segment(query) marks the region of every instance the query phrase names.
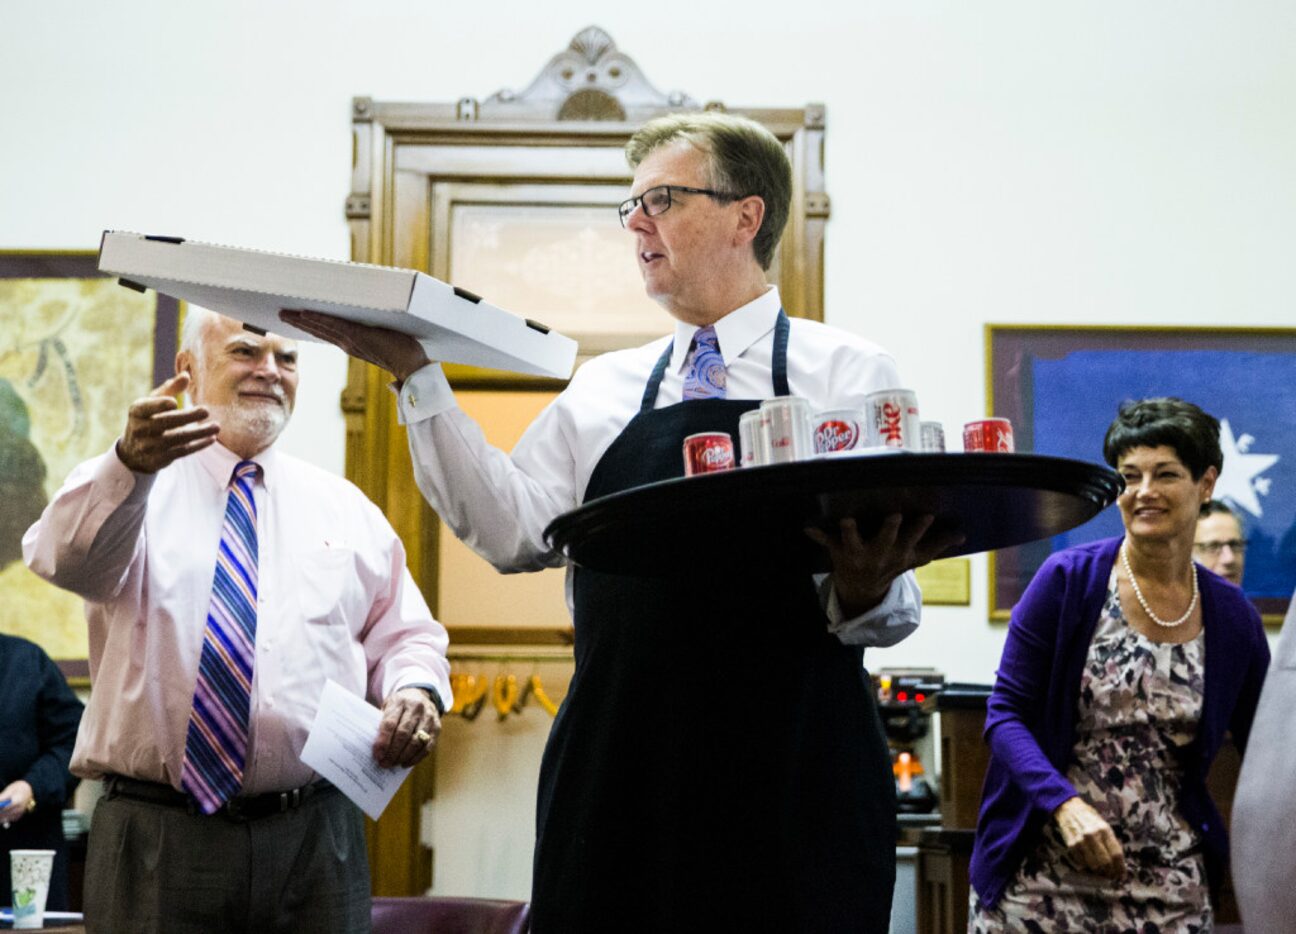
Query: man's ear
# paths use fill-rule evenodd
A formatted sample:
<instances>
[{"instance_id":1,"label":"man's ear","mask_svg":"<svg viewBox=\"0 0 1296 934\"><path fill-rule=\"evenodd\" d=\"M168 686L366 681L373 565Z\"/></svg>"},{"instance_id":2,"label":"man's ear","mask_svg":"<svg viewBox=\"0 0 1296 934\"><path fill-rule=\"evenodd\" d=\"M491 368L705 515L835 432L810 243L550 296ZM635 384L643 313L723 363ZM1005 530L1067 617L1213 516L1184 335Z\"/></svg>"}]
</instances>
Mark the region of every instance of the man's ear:
<instances>
[{"instance_id":1,"label":"man's ear","mask_svg":"<svg viewBox=\"0 0 1296 934\"><path fill-rule=\"evenodd\" d=\"M175 374L187 373L189 377L189 384L182 396L193 405L196 379L196 360L193 353L188 350L181 350L176 354L174 362Z\"/></svg>"},{"instance_id":2,"label":"man's ear","mask_svg":"<svg viewBox=\"0 0 1296 934\"><path fill-rule=\"evenodd\" d=\"M742 199L738 202L739 210L738 222L735 231L735 245L739 246L751 243L757 235L763 222L765 211L765 204L761 196L753 195Z\"/></svg>"}]
</instances>

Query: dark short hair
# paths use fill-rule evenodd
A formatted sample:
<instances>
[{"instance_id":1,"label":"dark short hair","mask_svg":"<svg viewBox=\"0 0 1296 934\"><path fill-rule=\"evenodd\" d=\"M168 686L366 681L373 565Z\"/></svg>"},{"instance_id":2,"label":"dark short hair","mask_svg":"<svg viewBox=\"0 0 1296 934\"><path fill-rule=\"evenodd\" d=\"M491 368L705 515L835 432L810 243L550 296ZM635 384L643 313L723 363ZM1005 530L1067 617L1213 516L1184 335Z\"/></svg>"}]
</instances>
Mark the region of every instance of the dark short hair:
<instances>
[{"instance_id":1,"label":"dark short hair","mask_svg":"<svg viewBox=\"0 0 1296 934\"><path fill-rule=\"evenodd\" d=\"M1222 470L1223 456L1219 442L1219 421L1192 403L1172 396L1128 401L1121 404L1116 418L1108 428L1103 447L1104 460L1115 468L1120 458L1134 448L1166 446L1173 448L1181 462L1188 468L1194 481L1200 480L1209 466Z\"/></svg>"},{"instance_id":2,"label":"dark short hair","mask_svg":"<svg viewBox=\"0 0 1296 934\"><path fill-rule=\"evenodd\" d=\"M633 170L658 147L678 141L689 143L708 157L708 187L741 197L758 196L764 201L765 211L761 227L752 243L755 258L763 269L768 269L788 219L792 186L791 164L783 145L768 129L752 119L715 111L670 114L648 121L632 136L625 148L627 162Z\"/></svg>"},{"instance_id":3,"label":"dark short hair","mask_svg":"<svg viewBox=\"0 0 1296 934\"><path fill-rule=\"evenodd\" d=\"M1212 499L1202 505L1199 515L1199 520L1212 515L1224 515L1233 518L1242 532L1246 532L1245 523L1241 515L1224 501Z\"/></svg>"},{"instance_id":4,"label":"dark short hair","mask_svg":"<svg viewBox=\"0 0 1296 934\"><path fill-rule=\"evenodd\" d=\"M1236 512L1223 501L1215 499L1211 499L1202 505L1201 514L1203 518L1207 516L1217 514L1226 515L1240 520Z\"/></svg>"}]
</instances>

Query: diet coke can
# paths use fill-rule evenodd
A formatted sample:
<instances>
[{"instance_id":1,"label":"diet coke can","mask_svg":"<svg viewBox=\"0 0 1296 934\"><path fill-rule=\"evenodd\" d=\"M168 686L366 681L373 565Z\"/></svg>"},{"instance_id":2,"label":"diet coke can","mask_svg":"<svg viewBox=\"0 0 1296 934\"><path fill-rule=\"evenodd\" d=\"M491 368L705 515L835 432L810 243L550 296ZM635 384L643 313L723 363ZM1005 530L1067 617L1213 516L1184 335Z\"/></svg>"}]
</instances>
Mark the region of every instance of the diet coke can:
<instances>
[{"instance_id":1,"label":"diet coke can","mask_svg":"<svg viewBox=\"0 0 1296 934\"><path fill-rule=\"evenodd\" d=\"M922 452L942 452L946 451L944 433L942 423L935 421L921 421Z\"/></svg>"},{"instance_id":2,"label":"diet coke can","mask_svg":"<svg viewBox=\"0 0 1296 934\"><path fill-rule=\"evenodd\" d=\"M916 394L910 389L889 389L871 393L865 398L866 413L868 420L868 442L870 446L898 448L916 451L921 451L921 425Z\"/></svg>"},{"instance_id":3,"label":"diet coke can","mask_svg":"<svg viewBox=\"0 0 1296 934\"><path fill-rule=\"evenodd\" d=\"M767 462L767 456L762 447L761 416L759 409L752 409L741 416L739 421L740 467L758 466Z\"/></svg>"},{"instance_id":4,"label":"diet coke can","mask_svg":"<svg viewBox=\"0 0 1296 934\"><path fill-rule=\"evenodd\" d=\"M733 469L735 465L734 451L731 436L723 432L705 432L687 436L683 443L684 472L687 476Z\"/></svg>"},{"instance_id":5,"label":"diet coke can","mask_svg":"<svg viewBox=\"0 0 1296 934\"><path fill-rule=\"evenodd\" d=\"M853 449L864 446L867 424L862 412L844 409L824 412L814 416L814 443L816 452L822 454Z\"/></svg>"},{"instance_id":6,"label":"diet coke can","mask_svg":"<svg viewBox=\"0 0 1296 934\"><path fill-rule=\"evenodd\" d=\"M806 459L813 455L814 447L810 405L807 399L797 397L785 396L763 401L760 406L761 442L769 464L783 463Z\"/></svg>"},{"instance_id":7,"label":"diet coke can","mask_svg":"<svg viewBox=\"0 0 1296 934\"><path fill-rule=\"evenodd\" d=\"M963 451L976 452L1010 453L1015 450L1011 422L1005 418L988 418L969 422L965 425L963 431Z\"/></svg>"}]
</instances>

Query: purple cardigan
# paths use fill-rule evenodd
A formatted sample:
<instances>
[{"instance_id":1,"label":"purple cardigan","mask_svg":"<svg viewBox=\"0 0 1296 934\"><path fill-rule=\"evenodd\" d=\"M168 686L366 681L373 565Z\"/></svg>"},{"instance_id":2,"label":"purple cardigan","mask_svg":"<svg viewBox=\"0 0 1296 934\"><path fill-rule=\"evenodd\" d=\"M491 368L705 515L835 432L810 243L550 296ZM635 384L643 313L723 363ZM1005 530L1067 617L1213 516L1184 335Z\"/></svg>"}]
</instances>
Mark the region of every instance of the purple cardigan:
<instances>
[{"instance_id":1,"label":"purple cardigan","mask_svg":"<svg viewBox=\"0 0 1296 934\"><path fill-rule=\"evenodd\" d=\"M1044 823L1059 805L1077 793L1065 776L1075 742L1080 681L1122 538L1114 538L1086 544L1052 555L1041 568L1014 609L995 686L988 702L985 735L991 751L970 867L970 880L984 905L994 907L1025 856L1037 845ZM1205 775L1228 729L1240 751L1244 749L1269 660L1268 645L1259 616L1237 587L1198 567L1205 638L1205 675L1203 707L1196 737L1183 754L1184 782L1179 803L1185 819L1202 832L1208 879L1214 890L1227 859L1227 836L1220 817L1206 790Z\"/></svg>"}]
</instances>

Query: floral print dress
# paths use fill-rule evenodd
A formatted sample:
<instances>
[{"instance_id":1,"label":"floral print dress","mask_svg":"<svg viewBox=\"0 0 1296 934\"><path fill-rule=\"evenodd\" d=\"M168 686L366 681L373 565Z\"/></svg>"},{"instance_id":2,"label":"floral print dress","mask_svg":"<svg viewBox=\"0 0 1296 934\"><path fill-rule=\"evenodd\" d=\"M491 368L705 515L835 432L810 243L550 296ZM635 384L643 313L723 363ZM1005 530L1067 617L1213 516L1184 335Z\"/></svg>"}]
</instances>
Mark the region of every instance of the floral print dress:
<instances>
[{"instance_id":1,"label":"floral print dress","mask_svg":"<svg viewBox=\"0 0 1296 934\"><path fill-rule=\"evenodd\" d=\"M1193 741L1201 711L1204 682L1204 635L1184 644L1154 643L1128 625L1121 611L1115 569L1081 680L1076 741L1067 777L1079 793L1112 827L1125 855L1126 879L1118 884L1080 868L1070 859L1054 822L1046 822L1041 843L1025 859L993 910L982 907L974 889L971 894L968 931L972 934L1031 932L1035 934L1134 932L1138 934L1194 934L1213 930L1200 837L1182 816L1178 806L1182 769L1176 749Z\"/></svg>"}]
</instances>

